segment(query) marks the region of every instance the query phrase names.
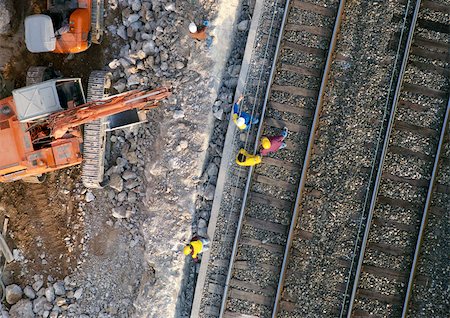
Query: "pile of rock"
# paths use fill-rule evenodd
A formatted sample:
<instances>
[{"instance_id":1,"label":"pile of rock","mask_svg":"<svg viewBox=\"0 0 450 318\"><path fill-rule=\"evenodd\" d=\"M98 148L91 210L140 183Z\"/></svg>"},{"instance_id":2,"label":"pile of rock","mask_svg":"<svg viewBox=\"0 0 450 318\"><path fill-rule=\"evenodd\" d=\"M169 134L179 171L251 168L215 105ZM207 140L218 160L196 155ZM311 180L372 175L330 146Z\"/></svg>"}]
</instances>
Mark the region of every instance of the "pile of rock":
<instances>
[{"instance_id":1,"label":"pile of rock","mask_svg":"<svg viewBox=\"0 0 450 318\"><path fill-rule=\"evenodd\" d=\"M120 20L116 17L116 23L109 26L108 31L114 36L121 38L124 42L118 57L109 63L109 68L113 71L114 87L118 92L141 85L156 86L157 79L163 76L175 79L182 76L182 71L186 65L189 52L186 48L186 38L180 37L180 30L184 22L178 14L179 8L171 1L149 1L132 0L128 1L110 1L110 8L113 10L117 8L121 9Z\"/></svg>"},{"instance_id":2,"label":"pile of rock","mask_svg":"<svg viewBox=\"0 0 450 318\"><path fill-rule=\"evenodd\" d=\"M44 281L41 275L34 275L34 284L26 286L22 289L19 285L13 284L6 286L5 297L7 303L11 306L9 310L2 308L2 317L21 318L48 317L52 318L61 317L72 317L87 318L88 316L82 314L77 303L82 296L83 288L77 288L68 276L63 280L56 281L50 276L47 277L46 287L44 287Z\"/></svg>"},{"instance_id":3,"label":"pile of rock","mask_svg":"<svg viewBox=\"0 0 450 318\"><path fill-rule=\"evenodd\" d=\"M13 1L11 0L0 0L0 34L2 35L6 35L10 33L12 28L12 18L14 15Z\"/></svg>"}]
</instances>

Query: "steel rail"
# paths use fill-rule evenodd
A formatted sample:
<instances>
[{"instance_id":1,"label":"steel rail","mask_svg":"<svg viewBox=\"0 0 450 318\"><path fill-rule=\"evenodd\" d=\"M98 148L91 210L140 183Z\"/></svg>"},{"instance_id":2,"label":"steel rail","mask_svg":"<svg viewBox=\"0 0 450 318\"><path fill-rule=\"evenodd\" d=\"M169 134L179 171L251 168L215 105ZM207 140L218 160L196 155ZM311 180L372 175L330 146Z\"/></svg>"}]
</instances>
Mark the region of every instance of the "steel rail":
<instances>
[{"instance_id":1,"label":"steel rail","mask_svg":"<svg viewBox=\"0 0 450 318\"><path fill-rule=\"evenodd\" d=\"M287 243L285 248L282 266L280 271L280 275L272 314L272 318L276 318L279 308L284 283L286 276L286 272L290 251L294 237L294 234L300 209L300 205L303 194L305 188L307 173L312 155L312 151L315 140L315 133L318 127L320 117L323 107L325 92L329 77L330 69L331 71L332 57L336 47L337 39L342 21L346 0L340 0L339 6L328 51L326 62L319 91L312 125L309 136L307 148L302 169L301 176L294 206L294 209L288 234Z\"/></svg>"},{"instance_id":2,"label":"steel rail","mask_svg":"<svg viewBox=\"0 0 450 318\"><path fill-rule=\"evenodd\" d=\"M450 110L450 97L447 102L447 106L438 146L435 157L434 164L428 190L420 227L415 249L413 262L411 267L406 294L403 305L402 314L402 318L406 318L407 313L409 305L409 301L411 297L414 279L417 267L419 255L422 244L424 232L425 228L427 224L429 208L431 204L433 188L434 187L437 176L439 161L441 154L448 125L449 114Z\"/></svg>"},{"instance_id":3,"label":"steel rail","mask_svg":"<svg viewBox=\"0 0 450 318\"><path fill-rule=\"evenodd\" d=\"M233 265L237 254L237 249L242 228L246 205L251 182L251 178L255 167L250 166L247 177L246 185L244 190L243 201L241 207L239 219L230 260L224 288L219 317L223 317L226 309L226 304L228 297L228 292L233 269ZM258 142L262 132L264 118L271 89L272 84L275 76L276 66L280 50L282 37L286 23L290 4L290 0L286 0L285 8L276 46L275 51L275 55L272 64L263 105L261 114L253 153L255 154L259 147Z\"/></svg>"},{"instance_id":4,"label":"steel rail","mask_svg":"<svg viewBox=\"0 0 450 318\"><path fill-rule=\"evenodd\" d=\"M351 318L351 314L353 309L357 289L362 269L362 265L365 252L367 245L368 238L379 190L381 179L390 139L393 127L402 85L409 57L409 53L411 48L412 40L416 25L421 2L421 0L417 0L413 15L409 32L405 47L405 52L403 57L393 100L388 124L385 137L383 143L383 147L378 167L377 174L372 194L369 211L367 217L367 221L360 252L350 300L347 314L347 318Z\"/></svg>"}]
</instances>

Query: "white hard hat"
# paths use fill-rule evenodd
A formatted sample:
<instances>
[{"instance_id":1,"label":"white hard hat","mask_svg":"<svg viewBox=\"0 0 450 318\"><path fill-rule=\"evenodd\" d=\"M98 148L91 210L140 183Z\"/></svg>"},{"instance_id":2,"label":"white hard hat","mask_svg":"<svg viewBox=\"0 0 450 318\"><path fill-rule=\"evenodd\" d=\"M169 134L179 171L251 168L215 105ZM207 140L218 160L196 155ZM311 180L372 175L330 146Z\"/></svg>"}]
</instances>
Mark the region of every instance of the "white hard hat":
<instances>
[{"instance_id":1,"label":"white hard hat","mask_svg":"<svg viewBox=\"0 0 450 318\"><path fill-rule=\"evenodd\" d=\"M241 126L245 124L245 119L243 117L239 117L237 120L237 125L240 126Z\"/></svg>"},{"instance_id":2,"label":"white hard hat","mask_svg":"<svg viewBox=\"0 0 450 318\"><path fill-rule=\"evenodd\" d=\"M196 33L197 31L197 27L195 23L193 22L192 21L189 25L189 31L192 33Z\"/></svg>"}]
</instances>

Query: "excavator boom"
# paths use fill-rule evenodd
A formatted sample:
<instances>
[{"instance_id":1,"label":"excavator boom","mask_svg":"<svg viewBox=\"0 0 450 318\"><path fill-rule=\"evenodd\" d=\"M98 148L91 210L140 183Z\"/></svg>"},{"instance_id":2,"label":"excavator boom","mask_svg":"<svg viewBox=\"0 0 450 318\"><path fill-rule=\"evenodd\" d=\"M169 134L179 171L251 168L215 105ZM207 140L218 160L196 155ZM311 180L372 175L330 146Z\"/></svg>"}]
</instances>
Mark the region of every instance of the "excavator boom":
<instances>
[{"instance_id":1,"label":"excavator boom","mask_svg":"<svg viewBox=\"0 0 450 318\"><path fill-rule=\"evenodd\" d=\"M89 122L128 110L133 109L149 109L157 106L158 102L171 94L167 88L162 87L151 91L145 90L134 90L100 100L89 102L85 104L59 112L50 115L48 119L48 126L51 132L51 136L56 139L60 139L69 131L74 128Z\"/></svg>"}]
</instances>

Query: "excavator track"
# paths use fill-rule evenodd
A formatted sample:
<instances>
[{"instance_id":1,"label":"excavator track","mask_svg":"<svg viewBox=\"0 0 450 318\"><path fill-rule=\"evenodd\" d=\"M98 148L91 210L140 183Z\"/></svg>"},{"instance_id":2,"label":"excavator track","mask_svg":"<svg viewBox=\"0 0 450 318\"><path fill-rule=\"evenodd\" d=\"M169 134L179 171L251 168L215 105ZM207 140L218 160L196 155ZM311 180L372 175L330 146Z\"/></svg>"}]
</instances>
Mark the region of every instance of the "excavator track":
<instances>
[{"instance_id":1,"label":"excavator track","mask_svg":"<svg viewBox=\"0 0 450 318\"><path fill-rule=\"evenodd\" d=\"M84 125L83 157L82 174L82 180L85 187L90 188L102 188L102 184L104 177L105 154L106 142L106 119L99 119ZM108 96L105 92L105 86L110 77L110 73L105 71L93 71L89 78L87 92L87 100L88 102L101 99Z\"/></svg>"},{"instance_id":2,"label":"excavator track","mask_svg":"<svg viewBox=\"0 0 450 318\"><path fill-rule=\"evenodd\" d=\"M104 0L93 0L92 2L91 17L91 38L92 42L96 44L100 44L102 41L104 29Z\"/></svg>"},{"instance_id":3,"label":"excavator track","mask_svg":"<svg viewBox=\"0 0 450 318\"><path fill-rule=\"evenodd\" d=\"M32 66L28 68L26 76L26 86L29 86L35 84L40 83L47 80L58 77L58 75L52 68L43 66Z\"/></svg>"}]
</instances>

